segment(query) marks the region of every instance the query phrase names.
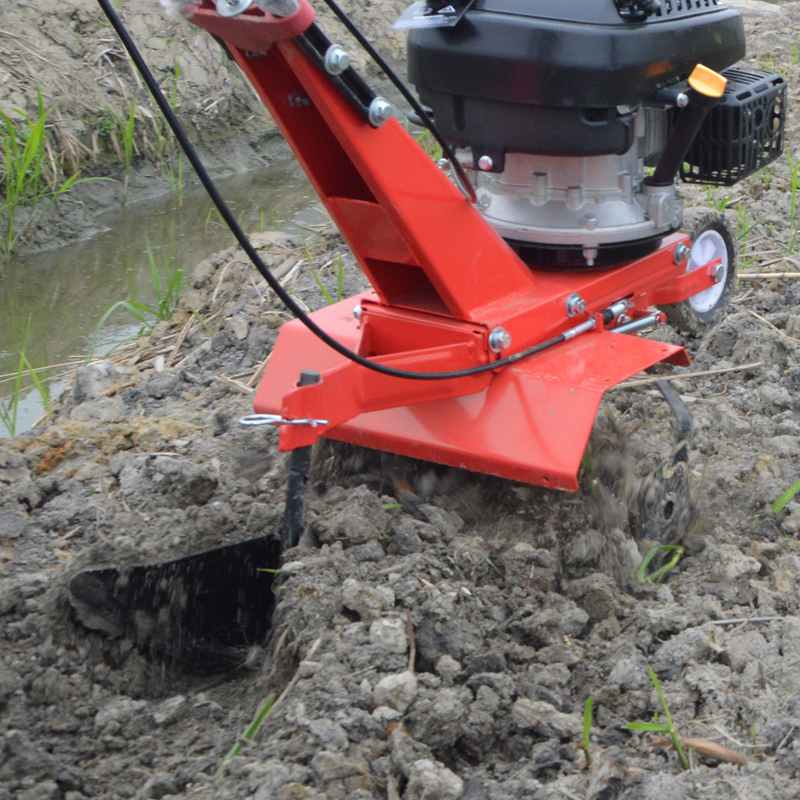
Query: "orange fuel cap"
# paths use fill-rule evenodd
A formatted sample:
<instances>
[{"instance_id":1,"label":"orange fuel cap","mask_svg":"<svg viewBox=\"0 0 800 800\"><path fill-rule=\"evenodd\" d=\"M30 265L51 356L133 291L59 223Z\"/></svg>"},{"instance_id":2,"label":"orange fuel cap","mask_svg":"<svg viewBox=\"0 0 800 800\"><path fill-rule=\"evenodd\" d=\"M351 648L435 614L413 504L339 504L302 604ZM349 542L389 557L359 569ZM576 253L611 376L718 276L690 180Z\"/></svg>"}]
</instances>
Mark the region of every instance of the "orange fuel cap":
<instances>
[{"instance_id":1,"label":"orange fuel cap","mask_svg":"<svg viewBox=\"0 0 800 800\"><path fill-rule=\"evenodd\" d=\"M723 95L727 80L724 76L698 63L692 72L688 80L691 87L698 92L708 97L718 98Z\"/></svg>"}]
</instances>

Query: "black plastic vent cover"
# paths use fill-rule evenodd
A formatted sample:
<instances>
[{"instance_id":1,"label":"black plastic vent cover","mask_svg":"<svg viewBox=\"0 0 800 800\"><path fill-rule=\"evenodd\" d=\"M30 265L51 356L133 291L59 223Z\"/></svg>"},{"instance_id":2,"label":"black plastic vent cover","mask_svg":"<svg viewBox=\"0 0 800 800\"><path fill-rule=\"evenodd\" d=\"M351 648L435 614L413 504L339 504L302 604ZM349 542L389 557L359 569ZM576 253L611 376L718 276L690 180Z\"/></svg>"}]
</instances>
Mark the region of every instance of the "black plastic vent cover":
<instances>
[{"instance_id":1,"label":"black plastic vent cover","mask_svg":"<svg viewBox=\"0 0 800 800\"><path fill-rule=\"evenodd\" d=\"M671 17L686 16L707 10L712 10L725 5L717 0L662 0L662 8L654 15L657 17Z\"/></svg>"},{"instance_id":2,"label":"black plastic vent cover","mask_svg":"<svg viewBox=\"0 0 800 800\"><path fill-rule=\"evenodd\" d=\"M783 76L760 70L731 67L721 73L729 80L724 94L719 104L710 111L684 160L680 175L684 182L730 186L777 159L783 150L786 109L787 82Z\"/></svg>"}]
</instances>

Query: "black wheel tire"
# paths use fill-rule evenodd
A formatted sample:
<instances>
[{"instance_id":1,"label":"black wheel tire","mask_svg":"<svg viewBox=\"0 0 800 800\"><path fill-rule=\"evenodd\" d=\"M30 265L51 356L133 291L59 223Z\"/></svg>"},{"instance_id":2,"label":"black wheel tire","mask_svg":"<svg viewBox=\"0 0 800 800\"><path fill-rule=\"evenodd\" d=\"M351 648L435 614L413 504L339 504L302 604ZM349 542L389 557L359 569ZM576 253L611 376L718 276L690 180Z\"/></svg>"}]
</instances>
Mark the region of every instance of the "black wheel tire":
<instances>
[{"instance_id":1,"label":"black wheel tire","mask_svg":"<svg viewBox=\"0 0 800 800\"><path fill-rule=\"evenodd\" d=\"M691 236L692 249L686 269L700 267L700 263L692 267L692 257L697 258L694 247L704 234L711 233L702 241L710 243L715 252L710 258L722 258L726 273L721 283L682 302L661 306L669 324L681 331L697 335L703 334L723 318L734 290L738 268L738 256L733 233L721 212L709 208L700 207L689 209L685 212L682 230Z\"/></svg>"}]
</instances>

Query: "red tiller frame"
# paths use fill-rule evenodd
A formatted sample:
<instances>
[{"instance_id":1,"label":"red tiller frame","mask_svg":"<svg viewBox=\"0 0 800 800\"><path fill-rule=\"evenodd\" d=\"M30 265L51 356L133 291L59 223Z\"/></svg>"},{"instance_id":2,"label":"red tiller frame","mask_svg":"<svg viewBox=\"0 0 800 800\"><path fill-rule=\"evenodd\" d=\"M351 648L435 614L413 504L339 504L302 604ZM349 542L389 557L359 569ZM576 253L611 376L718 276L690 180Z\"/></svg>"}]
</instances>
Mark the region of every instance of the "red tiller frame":
<instances>
[{"instance_id":1,"label":"red tiller frame","mask_svg":"<svg viewBox=\"0 0 800 800\"><path fill-rule=\"evenodd\" d=\"M374 289L311 314L316 323L341 343L376 362L409 371L442 372L484 365L552 338L620 300L632 301L631 316L642 316L653 304L681 302L713 285L713 265L687 273L685 263L676 263L675 248L690 243L686 234L669 235L652 255L607 269L576 271L531 269L509 247L394 118L377 128L371 126L292 39L313 23L313 9L303 0L294 16L282 20L253 9L235 18L218 17L210 0L205 0L188 18L225 41L231 53L271 113ZM287 418L325 420L325 425L281 425L280 450L290 450L326 437L554 488L577 490L577 472L604 390L660 361L683 365L690 363L684 348L605 330L598 315L596 329L509 366L470 377L423 381L384 376L346 359L323 343L296 319L283 327L255 397L254 410ZM512 347L498 355L489 348L489 333L500 326L511 335ZM571 318L566 314L567 298L575 292L586 301L586 312ZM320 372L320 383L297 386L301 369Z\"/></svg>"}]
</instances>

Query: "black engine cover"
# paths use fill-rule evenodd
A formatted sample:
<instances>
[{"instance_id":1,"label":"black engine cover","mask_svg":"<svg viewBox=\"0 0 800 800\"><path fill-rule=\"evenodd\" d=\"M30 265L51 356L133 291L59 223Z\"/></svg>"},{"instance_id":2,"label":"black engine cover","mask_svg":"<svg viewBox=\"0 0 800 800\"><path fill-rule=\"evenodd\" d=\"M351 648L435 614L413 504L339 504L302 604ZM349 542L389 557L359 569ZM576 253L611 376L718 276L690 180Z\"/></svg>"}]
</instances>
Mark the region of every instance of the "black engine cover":
<instances>
[{"instance_id":1,"label":"black engine cover","mask_svg":"<svg viewBox=\"0 0 800 800\"><path fill-rule=\"evenodd\" d=\"M632 142L631 117L617 108L654 101L658 90L685 78L699 62L719 72L740 60L746 52L742 15L715 0L663 0L661 11L640 23L624 19L615 0L479 0L456 27L411 30L408 41L408 72L423 101L433 109L435 122L445 136L457 145L556 155L594 155L625 152Z\"/></svg>"}]
</instances>

